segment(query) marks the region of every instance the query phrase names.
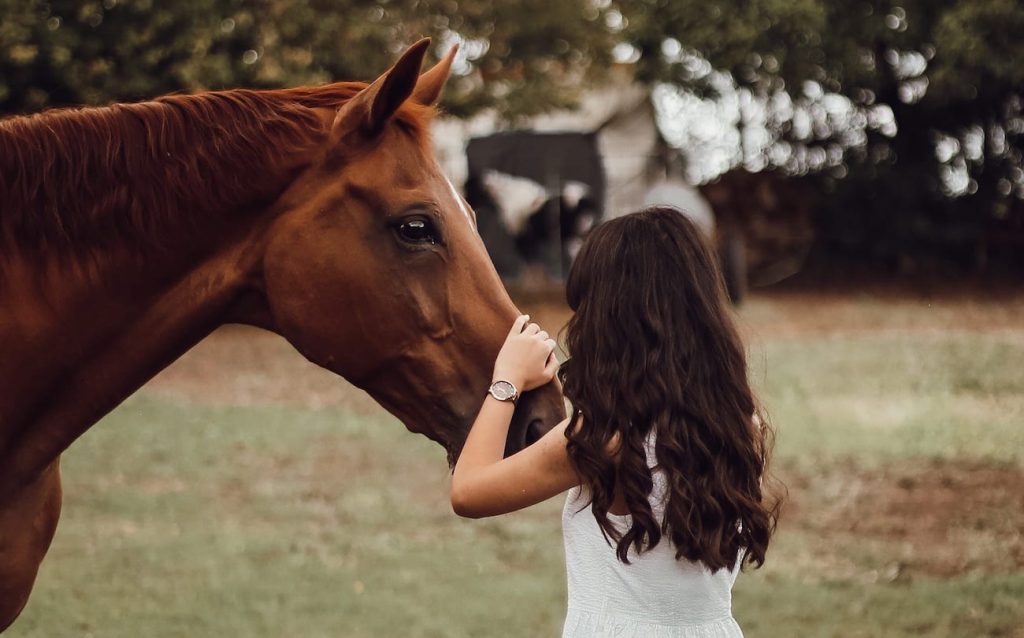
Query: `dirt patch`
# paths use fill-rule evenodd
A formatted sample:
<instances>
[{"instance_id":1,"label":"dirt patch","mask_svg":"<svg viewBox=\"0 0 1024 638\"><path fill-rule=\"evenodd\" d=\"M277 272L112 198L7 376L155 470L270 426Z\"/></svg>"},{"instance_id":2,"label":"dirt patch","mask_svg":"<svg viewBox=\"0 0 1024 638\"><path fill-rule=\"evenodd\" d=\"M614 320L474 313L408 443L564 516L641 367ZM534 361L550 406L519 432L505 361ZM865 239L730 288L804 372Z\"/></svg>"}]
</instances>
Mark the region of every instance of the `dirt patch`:
<instances>
[{"instance_id":1,"label":"dirt patch","mask_svg":"<svg viewBox=\"0 0 1024 638\"><path fill-rule=\"evenodd\" d=\"M780 477L790 489L781 530L800 530L825 541L819 551L834 552L887 580L896 580L917 575L948 577L974 572L1007 574L1024 568L1024 469L1014 466L996 466L960 461L902 463L869 469L846 463L812 472L780 471Z\"/></svg>"},{"instance_id":2,"label":"dirt patch","mask_svg":"<svg viewBox=\"0 0 1024 638\"><path fill-rule=\"evenodd\" d=\"M958 332L1003 333L1007 332L1024 334L1024 294L973 297L965 296L934 297L887 294L837 294L782 291L760 293L751 297L740 310L740 324L746 333L761 339L791 339L809 335L864 334L892 332L929 333Z\"/></svg>"},{"instance_id":3,"label":"dirt patch","mask_svg":"<svg viewBox=\"0 0 1024 638\"><path fill-rule=\"evenodd\" d=\"M340 404L363 413L380 410L372 399L337 376L305 360L283 338L258 329L228 325L213 334L152 380L146 390L177 400L228 405L262 405L277 404L316 408ZM739 310L740 326L748 338L759 340L802 338L809 335L896 332L1007 332L1024 337L1024 295L990 298L929 299L916 297L835 295L785 292L755 295ZM519 297L518 306L552 334L562 329L572 313L557 294L532 292Z\"/></svg>"},{"instance_id":4,"label":"dirt patch","mask_svg":"<svg viewBox=\"0 0 1024 638\"><path fill-rule=\"evenodd\" d=\"M901 288L876 285L870 287L833 291L781 288L755 290L736 311L741 329L762 339L788 338L826 334L859 334L885 332L1024 332L1024 291L1008 289L990 291L961 289L909 291ZM514 296L523 310L537 316L546 327L561 327L572 313L565 304L562 289L514 290Z\"/></svg>"}]
</instances>

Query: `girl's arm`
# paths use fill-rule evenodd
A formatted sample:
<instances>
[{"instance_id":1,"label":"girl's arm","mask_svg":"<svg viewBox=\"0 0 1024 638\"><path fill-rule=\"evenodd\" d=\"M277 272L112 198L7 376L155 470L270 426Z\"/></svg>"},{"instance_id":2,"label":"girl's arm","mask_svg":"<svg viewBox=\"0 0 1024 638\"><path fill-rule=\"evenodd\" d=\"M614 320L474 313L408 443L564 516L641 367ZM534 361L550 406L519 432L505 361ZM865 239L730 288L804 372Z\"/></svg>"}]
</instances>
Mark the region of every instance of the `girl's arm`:
<instances>
[{"instance_id":1,"label":"girl's arm","mask_svg":"<svg viewBox=\"0 0 1024 638\"><path fill-rule=\"evenodd\" d=\"M535 443L508 458L502 458L514 407L513 403L499 401L488 395L473 425L454 470L451 491L451 500L454 511L461 516L479 518L507 513L538 503L579 484L578 480L567 454L564 432L568 419L556 426ZM528 317L524 315L517 319L495 363L494 380L508 380L524 392L551 381L557 368L553 353L554 341L535 324L527 324Z\"/></svg>"},{"instance_id":2,"label":"girl's arm","mask_svg":"<svg viewBox=\"0 0 1024 638\"><path fill-rule=\"evenodd\" d=\"M502 459L503 441L496 454L478 454L469 448L469 440L458 462L452 479L451 500L454 512L463 517L480 518L509 513L546 500L580 483L567 457L564 430L568 423L567 418L533 444L508 458ZM493 424L495 430L507 431L510 415L490 423L482 419L488 410L484 408L474 425L474 432ZM501 403L489 398L484 403Z\"/></svg>"}]
</instances>

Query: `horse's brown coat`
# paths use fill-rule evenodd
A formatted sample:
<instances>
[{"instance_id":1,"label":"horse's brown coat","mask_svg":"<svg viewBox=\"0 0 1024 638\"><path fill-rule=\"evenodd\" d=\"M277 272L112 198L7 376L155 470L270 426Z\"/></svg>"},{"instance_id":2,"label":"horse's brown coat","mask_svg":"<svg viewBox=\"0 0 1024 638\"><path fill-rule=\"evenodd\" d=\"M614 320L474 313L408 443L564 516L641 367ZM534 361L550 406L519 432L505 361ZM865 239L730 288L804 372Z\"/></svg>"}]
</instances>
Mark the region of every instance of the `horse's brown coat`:
<instances>
[{"instance_id":1,"label":"horse's brown coat","mask_svg":"<svg viewBox=\"0 0 1024 638\"><path fill-rule=\"evenodd\" d=\"M427 40L408 49L393 68L369 85L352 83L279 91L235 91L166 97L147 103L55 112L0 122L0 527L0 631L14 621L25 603L60 516L59 454L82 433L163 368L224 322L244 322L280 333L311 360L358 384L411 429L442 443L454 459L485 393L495 355L517 311L500 283L481 242L429 150L426 125L450 68L452 54L417 80ZM510 432L510 452L564 415L559 393L550 385L524 397ZM442 235L436 244L403 244L393 227L411 215L431 218Z\"/></svg>"}]
</instances>

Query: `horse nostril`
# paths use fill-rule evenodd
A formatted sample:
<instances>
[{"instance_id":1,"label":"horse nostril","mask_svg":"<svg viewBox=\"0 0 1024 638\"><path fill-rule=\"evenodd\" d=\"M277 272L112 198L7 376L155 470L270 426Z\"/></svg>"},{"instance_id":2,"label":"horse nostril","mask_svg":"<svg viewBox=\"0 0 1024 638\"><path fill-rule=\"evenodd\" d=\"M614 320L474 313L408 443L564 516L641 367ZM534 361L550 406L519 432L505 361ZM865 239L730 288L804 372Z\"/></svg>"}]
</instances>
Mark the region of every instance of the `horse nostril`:
<instances>
[{"instance_id":1,"label":"horse nostril","mask_svg":"<svg viewBox=\"0 0 1024 638\"><path fill-rule=\"evenodd\" d=\"M543 421L540 419L532 419L529 423L526 429L524 439L524 447L532 444L542 438L546 431Z\"/></svg>"}]
</instances>

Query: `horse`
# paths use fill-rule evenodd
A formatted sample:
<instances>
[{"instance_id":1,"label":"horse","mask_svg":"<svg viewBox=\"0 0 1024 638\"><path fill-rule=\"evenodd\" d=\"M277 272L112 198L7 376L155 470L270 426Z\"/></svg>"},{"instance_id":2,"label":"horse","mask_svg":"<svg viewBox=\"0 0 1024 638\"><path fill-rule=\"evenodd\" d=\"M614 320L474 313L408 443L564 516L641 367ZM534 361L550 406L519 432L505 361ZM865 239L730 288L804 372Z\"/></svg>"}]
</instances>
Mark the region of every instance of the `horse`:
<instances>
[{"instance_id":1,"label":"horse","mask_svg":"<svg viewBox=\"0 0 1024 638\"><path fill-rule=\"evenodd\" d=\"M491 381L493 361L517 313L475 229L475 214L441 171L431 150L427 128L450 71L456 48L420 76L429 38L410 46L388 70L371 83L339 82L318 87L271 90L238 89L166 96L138 103L60 110L0 120L0 566L0 632L14 622L26 604L57 525L62 503L59 456L73 441L157 373L222 324L255 325L283 336L305 357L363 389L411 430L442 444L453 464ZM530 444L565 416L556 382L524 395L516 407L506 450L508 455Z\"/></svg>"}]
</instances>

